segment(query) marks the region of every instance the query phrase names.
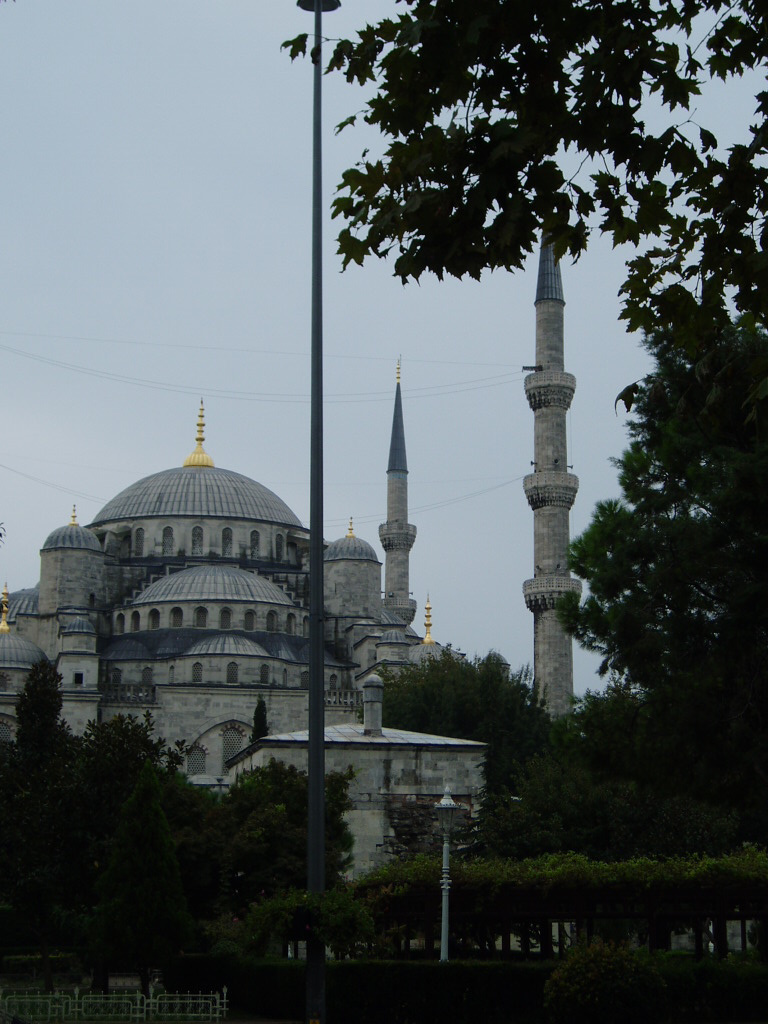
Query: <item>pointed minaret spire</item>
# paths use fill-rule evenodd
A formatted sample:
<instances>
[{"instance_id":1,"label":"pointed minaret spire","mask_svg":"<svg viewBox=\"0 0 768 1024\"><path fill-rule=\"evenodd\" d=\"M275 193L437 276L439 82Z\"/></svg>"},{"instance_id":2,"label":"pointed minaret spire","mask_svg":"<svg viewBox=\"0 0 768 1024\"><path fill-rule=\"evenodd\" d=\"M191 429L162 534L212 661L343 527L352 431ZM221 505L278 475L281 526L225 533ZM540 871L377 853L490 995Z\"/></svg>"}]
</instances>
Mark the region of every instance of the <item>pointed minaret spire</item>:
<instances>
[{"instance_id":1,"label":"pointed minaret spire","mask_svg":"<svg viewBox=\"0 0 768 1024\"><path fill-rule=\"evenodd\" d=\"M566 714L571 708L573 689L572 642L558 621L556 607L559 598L568 592L581 592L581 584L570 576L567 565L569 542L569 516L578 488L578 478L567 471L566 418L576 387L575 377L564 371L564 298L560 271L551 245L543 243L540 256L536 297L536 370L525 378L525 392L535 418L534 437L534 472L524 478L525 493L534 514L534 554L535 576L523 584L525 603L534 616L534 681L537 692L545 701L552 716Z\"/></svg>"},{"instance_id":2,"label":"pointed minaret spire","mask_svg":"<svg viewBox=\"0 0 768 1024\"><path fill-rule=\"evenodd\" d=\"M425 645L434 645L435 642L431 635L432 619L431 613L432 609L429 595L428 593L425 608L425 635L422 643Z\"/></svg>"},{"instance_id":3,"label":"pointed minaret spire","mask_svg":"<svg viewBox=\"0 0 768 1024\"><path fill-rule=\"evenodd\" d=\"M410 597L409 582L409 554L416 537L416 527L408 523L407 461L403 420L400 375L400 360L397 365L395 398L387 475L387 521L379 527L380 540L385 552L385 589L383 606L396 614L408 625L413 621L417 603Z\"/></svg>"},{"instance_id":4,"label":"pointed minaret spire","mask_svg":"<svg viewBox=\"0 0 768 1024\"><path fill-rule=\"evenodd\" d=\"M183 468L214 468L214 463L212 457L205 452L203 447L204 437L204 425L205 425L203 400L201 397L200 407L197 422L196 447L192 453L186 457L183 463Z\"/></svg>"},{"instance_id":5,"label":"pointed minaret spire","mask_svg":"<svg viewBox=\"0 0 768 1024\"><path fill-rule=\"evenodd\" d=\"M10 628L7 621L9 597L8 587L6 581L2 593L2 609L0 613L0 634L5 634L10 633Z\"/></svg>"}]
</instances>

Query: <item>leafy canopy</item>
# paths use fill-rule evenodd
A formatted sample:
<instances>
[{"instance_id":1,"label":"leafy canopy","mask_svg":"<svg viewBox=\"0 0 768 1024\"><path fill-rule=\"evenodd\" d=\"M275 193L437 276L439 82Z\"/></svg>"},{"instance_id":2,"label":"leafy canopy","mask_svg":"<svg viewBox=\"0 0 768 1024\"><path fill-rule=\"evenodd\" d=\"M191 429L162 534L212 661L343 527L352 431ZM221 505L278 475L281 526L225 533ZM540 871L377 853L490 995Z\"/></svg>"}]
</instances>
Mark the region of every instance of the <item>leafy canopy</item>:
<instances>
[{"instance_id":1,"label":"leafy canopy","mask_svg":"<svg viewBox=\"0 0 768 1024\"><path fill-rule=\"evenodd\" d=\"M764 401L757 404L747 418L744 407L755 365L763 365L768 357L768 339L763 333L732 329L693 361L665 333L646 340L657 369L638 391L636 413L629 426L631 445L617 462L622 498L599 503L588 528L572 545L571 568L590 585L586 602L564 601L563 622L582 645L602 655L602 670L614 680L604 697L589 697L579 723L591 750L591 763L608 774L638 777L660 788L723 802L762 818L762 836L768 836L763 806L768 783L768 506L763 498L768 462Z\"/></svg>"},{"instance_id":2,"label":"leafy canopy","mask_svg":"<svg viewBox=\"0 0 768 1024\"><path fill-rule=\"evenodd\" d=\"M678 342L693 347L726 328L730 302L760 325L768 322L768 185L766 178L768 91L756 92L752 123L736 124L738 142L725 152L708 126L697 123L699 96L710 81L729 82L768 63L768 9L756 0L445 0L401 0L399 14L363 28L355 39L338 42L328 68L341 70L350 82L376 85L361 115L383 135L383 155L367 156L344 174L333 212L345 222L338 243L345 264L394 253L394 271L404 281L429 273L478 278L484 269L521 267L542 231L553 240L557 255L580 256L594 230L636 247L623 288L624 316L632 330L670 325ZM305 35L287 44L293 57L306 48Z\"/></svg>"}]
</instances>

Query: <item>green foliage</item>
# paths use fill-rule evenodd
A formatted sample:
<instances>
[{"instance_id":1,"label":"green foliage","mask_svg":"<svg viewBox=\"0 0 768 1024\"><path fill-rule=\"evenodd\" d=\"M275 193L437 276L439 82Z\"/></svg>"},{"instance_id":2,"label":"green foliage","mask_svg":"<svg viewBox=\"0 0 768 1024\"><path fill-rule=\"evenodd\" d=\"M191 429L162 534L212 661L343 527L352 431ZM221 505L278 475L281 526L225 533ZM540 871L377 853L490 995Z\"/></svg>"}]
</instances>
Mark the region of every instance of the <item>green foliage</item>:
<instances>
[{"instance_id":1,"label":"green foliage","mask_svg":"<svg viewBox=\"0 0 768 1024\"><path fill-rule=\"evenodd\" d=\"M768 818L765 811L768 764L768 579L763 568L768 562L768 506L763 499L768 453L764 402L758 401L746 415L746 404L756 367L768 365L768 341L766 335L736 328L691 359L662 334L646 342L657 363L655 373L639 387L630 426L631 445L618 462L622 499L599 503L587 530L572 545L571 568L590 585L586 602L564 599L562 621L582 645L603 655L602 670L613 678L605 694L587 696L574 723L587 764L602 777L632 778L663 796L678 793L736 808L742 817L742 838L768 840Z\"/></svg>"},{"instance_id":2,"label":"green foliage","mask_svg":"<svg viewBox=\"0 0 768 1024\"><path fill-rule=\"evenodd\" d=\"M486 798L479 830L483 850L491 856L523 858L550 852L579 852L596 859L622 860L639 856L668 857L698 853L714 856L732 849L737 834L738 820L734 812L697 801L685 795L660 796L629 781L615 778L597 778L574 757L557 758L550 753L535 757L518 774L516 782L517 799L504 792Z\"/></svg>"},{"instance_id":3,"label":"green foliage","mask_svg":"<svg viewBox=\"0 0 768 1024\"><path fill-rule=\"evenodd\" d=\"M751 0L675 0L657 4L612 0L562 0L558 3L517 5L490 0L405 0L396 14L337 44L329 64L352 83L375 84L362 116L383 135L383 155L367 157L344 173L333 213L346 221L338 240L345 264L394 253L396 274L406 281L428 273L478 277L487 268L520 268L542 232L553 241L558 255L583 253L594 230L636 247L622 291L627 325L645 331L668 324L679 344L695 348L728 329L731 304L759 325L768 321L766 219L768 196L766 177L768 91L757 92L752 119L733 125L738 142L726 151L699 117L699 95L712 81L727 81L768 64L768 14ZM299 39L292 46L292 57L303 50Z\"/></svg>"},{"instance_id":4,"label":"green foliage","mask_svg":"<svg viewBox=\"0 0 768 1024\"><path fill-rule=\"evenodd\" d=\"M429 659L417 666L409 666L395 674L386 674L383 701L383 721L386 726L480 741L488 744L484 766L486 793L497 793L512 784L515 769L545 747L550 724L548 715L534 694L529 669L525 668L511 675L507 663L495 652L473 661L457 659L445 650L439 658Z\"/></svg>"},{"instance_id":5,"label":"green foliage","mask_svg":"<svg viewBox=\"0 0 768 1024\"><path fill-rule=\"evenodd\" d=\"M359 955L374 938L373 920L365 906L345 888L338 888L322 893L311 893L306 891L290 890L254 904L250 909L245 920L245 934L248 949L262 955L272 943L306 940L310 931L331 949L337 959Z\"/></svg>"},{"instance_id":6,"label":"green foliage","mask_svg":"<svg viewBox=\"0 0 768 1024\"><path fill-rule=\"evenodd\" d=\"M667 1019L665 985L653 961L624 946L614 946L595 939L590 945L581 944L569 953L564 963L554 970L544 987L544 1004L550 1024L613 1024L618 1020L630 1024L645 1024L649 1021L661 1023Z\"/></svg>"},{"instance_id":7,"label":"green foliage","mask_svg":"<svg viewBox=\"0 0 768 1024\"><path fill-rule=\"evenodd\" d=\"M251 730L250 742L252 743L267 735L269 731L267 713L266 703L263 696L259 696L254 710L252 732Z\"/></svg>"},{"instance_id":8,"label":"green foliage","mask_svg":"<svg viewBox=\"0 0 768 1024\"><path fill-rule=\"evenodd\" d=\"M98 884L101 899L94 924L94 941L99 957L112 964L129 965L138 968L144 993L148 994L150 968L166 962L177 952L191 931L191 923L186 906L179 869L168 824L160 804L160 788L152 763L147 760L132 794L123 806L109 863Z\"/></svg>"}]
</instances>

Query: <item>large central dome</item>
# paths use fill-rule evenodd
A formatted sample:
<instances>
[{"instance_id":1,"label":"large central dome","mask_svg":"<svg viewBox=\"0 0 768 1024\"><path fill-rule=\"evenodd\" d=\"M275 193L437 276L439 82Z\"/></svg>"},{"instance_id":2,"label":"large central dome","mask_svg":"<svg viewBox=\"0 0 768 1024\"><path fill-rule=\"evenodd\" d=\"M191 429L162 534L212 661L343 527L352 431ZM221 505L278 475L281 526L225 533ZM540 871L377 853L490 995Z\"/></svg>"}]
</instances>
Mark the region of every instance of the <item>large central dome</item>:
<instances>
[{"instance_id":1,"label":"large central dome","mask_svg":"<svg viewBox=\"0 0 768 1024\"><path fill-rule=\"evenodd\" d=\"M259 483L241 474L222 469L212 468L178 467L148 476L128 487L105 505L92 522L91 526L103 526L118 521L165 517L208 517L252 520L301 528L301 522L289 507L273 492Z\"/></svg>"}]
</instances>

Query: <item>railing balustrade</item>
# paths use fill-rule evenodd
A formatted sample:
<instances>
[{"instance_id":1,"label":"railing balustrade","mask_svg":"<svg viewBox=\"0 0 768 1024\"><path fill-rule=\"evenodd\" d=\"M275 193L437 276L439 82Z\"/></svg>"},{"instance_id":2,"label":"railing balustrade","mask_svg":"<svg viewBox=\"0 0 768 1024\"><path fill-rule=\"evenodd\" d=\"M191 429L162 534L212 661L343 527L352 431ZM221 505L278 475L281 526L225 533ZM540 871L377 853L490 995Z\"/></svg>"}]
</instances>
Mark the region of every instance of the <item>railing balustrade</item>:
<instances>
[{"instance_id":1,"label":"railing balustrade","mask_svg":"<svg viewBox=\"0 0 768 1024\"><path fill-rule=\"evenodd\" d=\"M16 1018L36 1024L57 1021L70 1021L138 1022L219 1022L226 1018L228 1009L226 985L220 993L156 993L150 988L150 997L146 998L141 992L102 993L80 992L77 988L73 993L13 992L4 995L0 989L0 1020L4 1021Z\"/></svg>"}]
</instances>

